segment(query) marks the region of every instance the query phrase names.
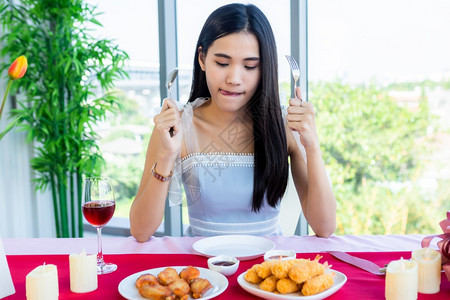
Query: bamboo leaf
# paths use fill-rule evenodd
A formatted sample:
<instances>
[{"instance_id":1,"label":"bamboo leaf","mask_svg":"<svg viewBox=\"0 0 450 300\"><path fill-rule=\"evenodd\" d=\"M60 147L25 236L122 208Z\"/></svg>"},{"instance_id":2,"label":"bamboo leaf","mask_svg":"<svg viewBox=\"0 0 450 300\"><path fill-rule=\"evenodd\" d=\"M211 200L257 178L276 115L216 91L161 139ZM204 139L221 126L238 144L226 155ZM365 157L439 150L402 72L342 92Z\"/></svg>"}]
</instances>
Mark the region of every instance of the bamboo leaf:
<instances>
[{"instance_id":1,"label":"bamboo leaf","mask_svg":"<svg viewBox=\"0 0 450 300\"><path fill-rule=\"evenodd\" d=\"M18 118L17 118L8 124L2 132L0 132L0 141L2 140L5 135L15 127L15 125L19 122L20 118L19 116Z\"/></svg>"}]
</instances>

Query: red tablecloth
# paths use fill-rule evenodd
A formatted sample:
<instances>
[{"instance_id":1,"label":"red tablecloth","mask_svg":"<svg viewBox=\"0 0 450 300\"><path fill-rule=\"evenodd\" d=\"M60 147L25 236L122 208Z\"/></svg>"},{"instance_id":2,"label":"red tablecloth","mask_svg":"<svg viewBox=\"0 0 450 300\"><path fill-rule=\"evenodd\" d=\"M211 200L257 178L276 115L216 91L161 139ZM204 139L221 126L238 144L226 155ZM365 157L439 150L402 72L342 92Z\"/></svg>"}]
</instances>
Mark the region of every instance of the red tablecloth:
<instances>
[{"instance_id":1,"label":"red tablecloth","mask_svg":"<svg viewBox=\"0 0 450 300\"><path fill-rule=\"evenodd\" d=\"M121 280L130 275L143 270L160 267L190 265L207 268L207 258L202 256L187 254L125 254L121 255L105 255L105 261L118 264L118 270L110 274L98 276L98 290L83 294L78 294L70 292L69 263L68 255L8 255L7 258L17 294L4 298L7 300L14 299L26 299L25 292L25 277L35 267L44 263L57 265L59 279L60 299L106 299L123 299L118 291L118 286ZM332 268L345 274L349 279L343 287L327 299L384 299L384 276L374 275L338 260L326 253L321 253L322 257L321 262L328 261ZM237 276L255 264L263 261L263 257L248 261L242 261L237 272L232 276L228 277L229 283L227 290L215 299L255 299L255 297L242 289L237 282ZM382 266L401 257L408 260L411 256L411 252L361 252L359 253L350 253L356 256L370 260ZM418 299L450 299L450 284L442 273L440 293L432 295L418 294ZM310 253L298 253L296 258L314 258L316 254Z\"/></svg>"}]
</instances>

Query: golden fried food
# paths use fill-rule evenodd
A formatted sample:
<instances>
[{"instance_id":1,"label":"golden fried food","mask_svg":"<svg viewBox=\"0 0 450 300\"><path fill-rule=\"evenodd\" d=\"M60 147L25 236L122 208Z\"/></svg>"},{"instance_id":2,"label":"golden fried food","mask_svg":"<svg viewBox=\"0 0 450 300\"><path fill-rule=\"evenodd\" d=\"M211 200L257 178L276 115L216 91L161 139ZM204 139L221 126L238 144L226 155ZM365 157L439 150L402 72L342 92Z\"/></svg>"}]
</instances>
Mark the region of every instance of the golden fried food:
<instances>
[{"instance_id":1,"label":"golden fried food","mask_svg":"<svg viewBox=\"0 0 450 300\"><path fill-rule=\"evenodd\" d=\"M145 284L138 289L140 295L145 298L155 300L174 300L177 298L174 294L167 286L163 286L159 284L155 285L151 285Z\"/></svg>"},{"instance_id":2,"label":"golden fried food","mask_svg":"<svg viewBox=\"0 0 450 300\"><path fill-rule=\"evenodd\" d=\"M317 294L326 290L330 288L333 284L333 274L331 273L326 273L314 277L307 281L305 283L303 286L301 291L305 296Z\"/></svg>"},{"instance_id":3,"label":"golden fried food","mask_svg":"<svg viewBox=\"0 0 450 300\"><path fill-rule=\"evenodd\" d=\"M210 282L206 279L200 278L197 278L193 279L190 285L192 296L194 299L201 298L208 290L212 288L212 286Z\"/></svg>"},{"instance_id":4,"label":"golden fried food","mask_svg":"<svg viewBox=\"0 0 450 300\"><path fill-rule=\"evenodd\" d=\"M152 285L160 284L157 278L157 277L151 274L147 273L142 275L137 279L135 284L137 288L139 288L145 284Z\"/></svg>"},{"instance_id":5,"label":"golden fried food","mask_svg":"<svg viewBox=\"0 0 450 300\"><path fill-rule=\"evenodd\" d=\"M184 279L187 283L189 283L194 279L199 277L200 276L200 272L197 268L190 266L189 266L185 268L179 273L180 278Z\"/></svg>"},{"instance_id":6,"label":"golden fried food","mask_svg":"<svg viewBox=\"0 0 450 300\"><path fill-rule=\"evenodd\" d=\"M160 283L163 285L167 285L176 280L180 278L177 272L174 268L169 267L167 268L166 268L157 275L158 278Z\"/></svg>"},{"instance_id":7,"label":"golden fried food","mask_svg":"<svg viewBox=\"0 0 450 300\"><path fill-rule=\"evenodd\" d=\"M296 264L296 260L281 260L275 261L277 260L273 260L271 261L275 262L271 267L271 273L275 276L280 279L289 277L288 276L289 270L290 270L292 265Z\"/></svg>"},{"instance_id":8,"label":"golden fried food","mask_svg":"<svg viewBox=\"0 0 450 300\"><path fill-rule=\"evenodd\" d=\"M284 294L292 293L297 292L300 290L300 286L295 282L289 278L278 279L276 286L276 289L279 293Z\"/></svg>"},{"instance_id":9,"label":"golden fried food","mask_svg":"<svg viewBox=\"0 0 450 300\"><path fill-rule=\"evenodd\" d=\"M179 300L188 300L190 293L193 298L201 298L207 291L213 287L210 282L206 279L199 278L201 272L196 267L189 266L181 270L180 276L174 268L169 267L164 269L155 276L149 273L143 274L136 280L135 284L140 295L145 298L150 299ZM187 282L185 279L189 280L191 282ZM181 275L184 278L180 278Z\"/></svg>"},{"instance_id":10,"label":"golden fried food","mask_svg":"<svg viewBox=\"0 0 450 300\"><path fill-rule=\"evenodd\" d=\"M278 261L274 260L269 260L267 261L262 262L264 263L258 264L255 267L255 269L257 274L260 278L264 279L272 275L271 267Z\"/></svg>"},{"instance_id":11,"label":"golden fried food","mask_svg":"<svg viewBox=\"0 0 450 300\"><path fill-rule=\"evenodd\" d=\"M177 279L169 284L168 287L178 298L182 298L187 295L189 295L190 289L190 287L188 283L183 279Z\"/></svg>"},{"instance_id":12,"label":"golden fried food","mask_svg":"<svg viewBox=\"0 0 450 300\"><path fill-rule=\"evenodd\" d=\"M293 293L304 290L307 296L319 293L329 288L333 285L333 276L324 273L330 267L326 261L323 265L318 261L323 257L318 254L313 261L309 259L276 260L276 259L266 261L260 264L255 264L245 273L244 278L247 282L254 284L259 284L260 289L276 293L284 294Z\"/></svg>"},{"instance_id":13,"label":"golden fried food","mask_svg":"<svg viewBox=\"0 0 450 300\"><path fill-rule=\"evenodd\" d=\"M315 260L311 261L306 261L298 263L292 266L292 268L290 269L288 274L290 279L294 281L298 284L302 283L316 276L324 273L325 271L325 266L322 264L317 261L319 260Z\"/></svg>"},{"instance_id":14,"label":"golden fried food","mask_svg":"<svg viewBox=\"0 0 450 300\"><path fill-rule=\"evenodd\" d=\"M244 276L245 280L250 283L257 284L261 283L263 279L260 277L258 275L256 271L255 265L250 269L248 269Z\"/></svg>"},{"instance_id":15,"label":"golden fried food","mask_svg":"<svg viewBox=\"0 0 450 300\"><path fill-rule=\"evenodd\" d=\"M262 290L270 292L273 292L277 290L277 284L278 278L272 275L268 277L261 282L260 287Z\"/></svg>"}]
</instances>

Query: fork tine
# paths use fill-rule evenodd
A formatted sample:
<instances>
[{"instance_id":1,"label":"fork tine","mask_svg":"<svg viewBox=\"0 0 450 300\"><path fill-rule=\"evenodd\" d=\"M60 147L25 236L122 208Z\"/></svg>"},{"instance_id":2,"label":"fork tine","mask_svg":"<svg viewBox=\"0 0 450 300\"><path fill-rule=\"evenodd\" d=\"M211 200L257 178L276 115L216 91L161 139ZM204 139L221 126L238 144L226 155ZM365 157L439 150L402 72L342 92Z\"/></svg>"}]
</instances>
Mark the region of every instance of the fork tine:
<instances>
[{"instance_id":1,"label":"fork tine","mask_svg":"<svg viewBox=\"0 0 450 300\"><path fill-rule=\"evenodd\" d=\"M285 55L292 69L300 70L299 69L299 67L295 59L290 55Z\"/></svg>"},{"instance_id":2,"label":"fork tine","mask_svg":"<svg viewBox=\"0 0 450 300\"><path fill-rule=\"evenodd\" d=\"M294 97L296 97L295 90L296 92L297 84L298 79L299 81L300 75L300 69L295 59L290 55L288 55L286 54L285 56L289 63L293 79L294 79Z\"/></svg>"},{"instance_id":3,"label":"fork tine","mask_svg":"<svg viewBox=\"0 0 450 300\"><path fill-rule=\"evenodd\" d=\"M295 59L290 55L288 55L286 54L285 56L288 61L289 64L291 69L292 75L295 77L299 77L300 75L300 70L298 65Z\"/></svg>"},{"instance_id":4,"label":"fork tine","mask_svg":"<svg viewBox=\"0 0 450 300\"><path fill-rule=\"evenodd\" d=\"M289 64L291 68L297 68L298 66L295 61L291 55L285 55L286 59L287 59Z\"/></svg>"}]
</instances>

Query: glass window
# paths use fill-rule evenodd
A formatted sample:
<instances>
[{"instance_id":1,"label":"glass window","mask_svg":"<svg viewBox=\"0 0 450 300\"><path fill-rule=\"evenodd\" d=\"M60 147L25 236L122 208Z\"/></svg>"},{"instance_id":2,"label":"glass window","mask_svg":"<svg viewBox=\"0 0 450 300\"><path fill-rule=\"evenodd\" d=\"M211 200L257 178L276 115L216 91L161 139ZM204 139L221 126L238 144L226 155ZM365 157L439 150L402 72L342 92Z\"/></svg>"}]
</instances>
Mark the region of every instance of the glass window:
<instances>
[{"instance_id":1,"label":"glass window","mask_svg":"<svg viewBox=\"0 0 450 300\"><path fill-rule=\"evenodd\" d=\"M130 57L127 69L130 78L116 81L116 88L121 95L124 110L108 117L97 129L101 139L99 143L107 164L104 174L112 179L117 200L115 217L128 218L131 204L136 194L142 174L147 146L153 125L152 121L155 110L160 107L159 72L159 65L158 14L157 1L139 0L122 1L118 0L89 0L88 2L97 6L97 12L103 12L96 18L104 26L100 27L96 26L93 35L100 38L113 39L120 49L126 51Z\"/></svg>"},{"instance_id":2,"label":"glass window","mask_svg":"<svg viewBox=\"0 0 450 300\"><path fill-rule=\"evenodd\" d=\"M444 0L429 1L411 0L391 1L387 0L371 1L345 0L308 0L308 60L310 101L315 105L320 138L326 163L331 175L338 204L338 234L404 234L441 232L437 221L444 218L450 196L450 153L447 148L450 143L450 119L445 114L450 111L450 39L449 2Z\"/></svg>"},{"instance_id":3,"label":"glass window","mask_svg":"<svg viewBox=\"0 0 450 300\"><path fill-rule=\"evenodd\" d=\"M338 234L374 234L433 233L440 231L436 220L444 219L444 202L450 198L450 152L446 150L450 144L450 119L444 114L450 110L450 61L446 59L450 50L450 21L445 14L450 8L448 1L438 0L423 4L422 0L402 0L396 1L317 0L308 2L308 80L309 99L315 106L319 135L325 162L331 177L338 204ZM125 111L110 118L99 127L102 148L107 164L107 175L114 179L118 198L116 216L128 218L129 208L137 190L142 172L148 140L153 126L152 116L160 105L157 1L90 0L103 14L97 18L104 26L95 30L95 35L112 39L130 55L129 73L131 79L117 82L117 88L122 92ZM179 101L185 103L189 96L195 47L200 30L209 14L215 9L231 2L223 0L206 1L198 0L177 1L177 23L179 82ZM284 55L290 53L290 1L253 0L248 2L256 5L266 14L274 30L278 53L281 100L289 98L291 81L289 66ZM183 222L188 223L186 206L183 207Z\"/></svg>"}]
</instances>

